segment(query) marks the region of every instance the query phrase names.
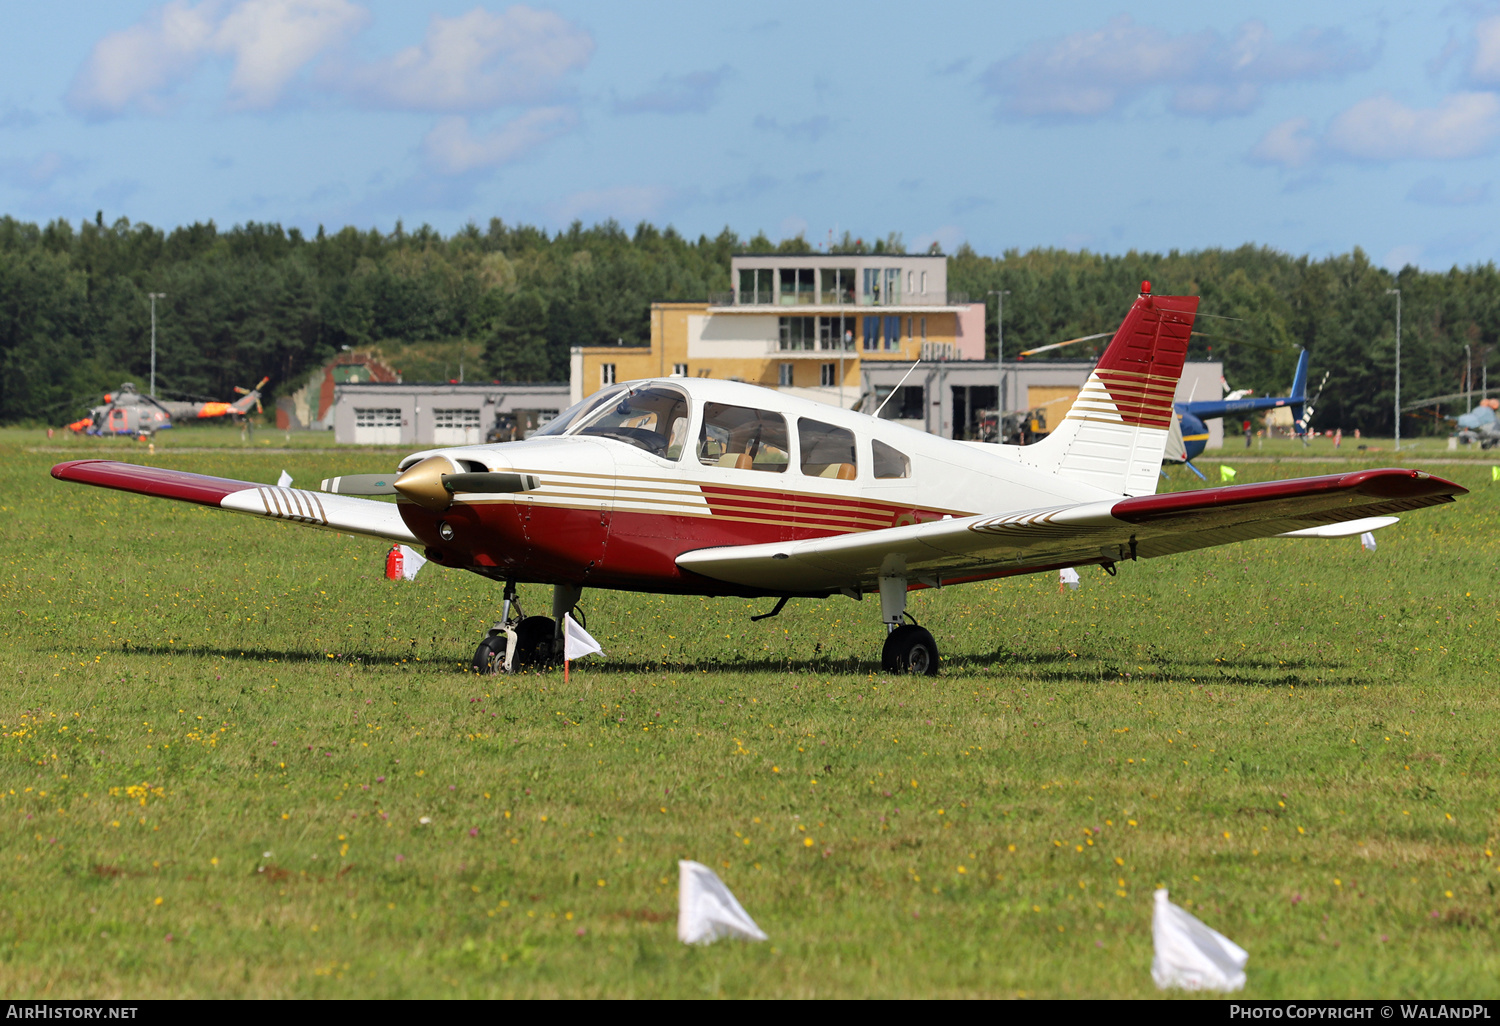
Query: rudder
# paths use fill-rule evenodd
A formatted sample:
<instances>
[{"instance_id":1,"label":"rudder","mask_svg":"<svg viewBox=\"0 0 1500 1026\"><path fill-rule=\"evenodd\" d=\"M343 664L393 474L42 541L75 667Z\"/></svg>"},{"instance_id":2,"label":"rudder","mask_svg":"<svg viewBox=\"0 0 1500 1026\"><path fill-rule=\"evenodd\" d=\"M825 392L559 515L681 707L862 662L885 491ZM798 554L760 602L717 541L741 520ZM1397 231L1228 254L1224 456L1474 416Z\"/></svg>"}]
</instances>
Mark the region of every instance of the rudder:
<instances>
[{"instance_id":1,"label":"rudder","mask_svg":"<svg viewBox=\"0 0 1500 1026\"><path fill-rule=\"evenodd\" d=\"M1041 442L1019 449L1021 462L1121 495L1154 494L1173 416L1172 400L1182 371L1199 298L1195 296L1152 296L1147 282L1059 427Z\"/></svg>"}]
</instances>

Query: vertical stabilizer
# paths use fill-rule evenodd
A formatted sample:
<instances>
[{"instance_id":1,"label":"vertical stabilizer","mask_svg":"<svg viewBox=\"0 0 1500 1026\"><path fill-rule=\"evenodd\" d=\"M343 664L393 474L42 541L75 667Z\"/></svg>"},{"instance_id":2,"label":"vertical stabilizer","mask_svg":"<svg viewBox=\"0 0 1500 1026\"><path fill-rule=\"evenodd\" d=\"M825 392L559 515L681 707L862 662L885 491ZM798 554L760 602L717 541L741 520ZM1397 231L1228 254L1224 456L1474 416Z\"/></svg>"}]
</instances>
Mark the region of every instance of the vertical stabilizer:
<instances>
[{"instance_id":1,"label":"vertical stabilizer","mask_svg":"<svg viewBox=\"0 0 1500 1026\"><path fill-rule=\"evenodd\" d=\"M1017 450L1021 462L1121 495L1154 494L1173 416L1173 397L1180 377L1199 300L1196 296L1152 296L1147 283L1061 424L1045 440Z\"/></svg>"},{"instance_id":2,"label":"vertical stabilizer","mask_svg":"<svg viewBox=\"0 0 1500 1026\"><path fill-rule=\"evenodd\" d=\"M1308 372L1309 358L1309 352L1304 348L1300 352L1289 399L1291 400L1290 406L1294 422L1300 423L1304 418L1304 406L1306 399L1306 388Z\"/></svg>"}]
</instances>

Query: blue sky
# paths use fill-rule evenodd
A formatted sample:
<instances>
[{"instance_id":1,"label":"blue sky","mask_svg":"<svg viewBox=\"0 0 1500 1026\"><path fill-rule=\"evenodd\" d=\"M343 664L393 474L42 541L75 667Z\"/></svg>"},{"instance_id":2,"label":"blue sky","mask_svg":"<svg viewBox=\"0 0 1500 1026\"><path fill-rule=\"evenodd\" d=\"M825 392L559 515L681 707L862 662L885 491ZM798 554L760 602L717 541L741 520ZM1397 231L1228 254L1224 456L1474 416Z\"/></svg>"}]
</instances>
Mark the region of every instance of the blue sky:
<instances>
[{"instance_id":1,"label":"blue sky","mask_svg":"<svg viewBox=\"0 0 1500 1026\"><path fill-rule=\"evenodd\" d=\"M868 239L897 230L910 247L968 242L982 253L1047 245L1114 252L1263 244L1314 257L1362 246L1378 263L1439 268L1496 260L1497 149L1500 145L1500 5L1240 4L760 3L387 3L370 0L226 0L9 5L0 37L0 211L28 220L128 217L167 227L211 218L223 226L254 219L312 228L430 223L444 232L494 216L558 229L573 220L670 223L686 234L765 231L775 239L803 232L815 244L846 230Z\"/></svg>"}]
</instances>

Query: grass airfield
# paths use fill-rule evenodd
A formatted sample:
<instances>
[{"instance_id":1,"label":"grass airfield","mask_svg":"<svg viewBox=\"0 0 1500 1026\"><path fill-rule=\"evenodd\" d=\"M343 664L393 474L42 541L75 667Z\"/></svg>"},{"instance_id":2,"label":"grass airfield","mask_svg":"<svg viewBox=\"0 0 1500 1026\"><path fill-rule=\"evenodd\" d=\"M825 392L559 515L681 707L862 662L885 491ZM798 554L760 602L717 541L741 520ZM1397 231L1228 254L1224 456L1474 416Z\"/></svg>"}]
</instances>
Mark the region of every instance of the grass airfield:
<instances>
[{"instance_id":1,"label":"grass airfield","mask_svg":"<svg viewBox=\"0 0 1500 1026\"><path fill-rule=\"evenodd\" d=\"M1250 951L1248 997L1500 996L1500 677L1500 493L1485 458L1430 468L1473 489L1455 504L1409 515L1366 554L1355 541L1263 541L1122 566L1116 579L1089 567L1078 592L1059 594L1052 575L914 593L909 609L937 636L946 664L937 681L882 675L875 604L793 600L779 619L748 623L771 604L585 592L583 609L610 658L561 673L478 679L462 670L498 607L499 587L433 566L410 584L384 581L382 544L50 480L52 462L92 454L265 482L286 468L300 484L371 467L371 455L323 448L270 454L233 448L185 454L133 444L56 447L32 432L0 433L0 680L0 859L6 867L0 990L15 997L985 996L1151 997L1151 892L1156 886ZM677 858L710 864L772 940L689 949L675 941ZM1348 439L1337 463L1238 463L1238 483L1348 470ZM546 590L526 588L522 599L545 612ZM1178 468L1171 487L1199 486Z\"/></svg>"}]
</instances>

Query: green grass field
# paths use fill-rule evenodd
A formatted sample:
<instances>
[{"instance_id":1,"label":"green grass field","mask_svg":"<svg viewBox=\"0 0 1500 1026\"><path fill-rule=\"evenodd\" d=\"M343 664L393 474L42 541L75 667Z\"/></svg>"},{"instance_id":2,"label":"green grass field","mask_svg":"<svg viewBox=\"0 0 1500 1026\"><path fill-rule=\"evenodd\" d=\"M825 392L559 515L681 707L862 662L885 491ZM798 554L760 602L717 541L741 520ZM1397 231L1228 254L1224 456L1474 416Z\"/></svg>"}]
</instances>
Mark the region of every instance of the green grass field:
<instances>
[{"instance_id":1,"label":"green grass field","mask_svg":"<svg viewBox=\"0 0 1500 1026\"><path fill-rule=\"evenodd\" d=\"M794 601L778 620L747 622L771 603L584 593L590 628L611 656L559 674L477 679L462 668L498 608L498 587L433 565L410 584L382 580L382 544L52 481L46 442L14 432L1 439L0 861L4 866L0 991L12 997L845 996L1151 996L1151 894L1155 886L1249 949L1247 997L1500 996L1500 715L1496 663L1500 650L1500 491L1486 462L1432 467L1474 490L1454 505L1413 513L1367 553L1354 541L1267 541L1123 566L1115 579L1088 568L1078 593L1059 594L1052 575L915 593L910 610L937 635L947 661L936 681L880 674L878 609L870 601ZM713 866L772 940L689 949L675 941L677 858ZM350 469L348 451L174 454L170 446L142 462L271 482L284 466L301 484ZM1238 466L1240 483L1348 467L1265 462Z\"/></svg>"}]
</instances>

